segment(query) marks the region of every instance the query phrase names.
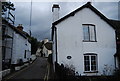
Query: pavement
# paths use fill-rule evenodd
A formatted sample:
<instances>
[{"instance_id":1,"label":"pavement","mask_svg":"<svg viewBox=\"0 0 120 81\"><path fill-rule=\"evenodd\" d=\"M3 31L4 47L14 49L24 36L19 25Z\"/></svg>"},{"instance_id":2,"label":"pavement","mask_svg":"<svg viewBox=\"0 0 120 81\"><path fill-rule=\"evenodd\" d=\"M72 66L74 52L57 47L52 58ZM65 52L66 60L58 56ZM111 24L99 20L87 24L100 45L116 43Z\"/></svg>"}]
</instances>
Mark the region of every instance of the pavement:
<instances>
[{"instance_id":1,"label":"pavement","mask_svg":"<svg viewBox=\"0 0 120 81\"><path fill-rule=\"evenodd\" d=\"M38 58L33 62L35 63L33 63L27 67L15 73L10 75L10 76L5 77L2 81L38 81L42 80L46 81L46 80L48 77L48 65L47 58L40 57L36 57Z\"/></svg>"}]
</instances>

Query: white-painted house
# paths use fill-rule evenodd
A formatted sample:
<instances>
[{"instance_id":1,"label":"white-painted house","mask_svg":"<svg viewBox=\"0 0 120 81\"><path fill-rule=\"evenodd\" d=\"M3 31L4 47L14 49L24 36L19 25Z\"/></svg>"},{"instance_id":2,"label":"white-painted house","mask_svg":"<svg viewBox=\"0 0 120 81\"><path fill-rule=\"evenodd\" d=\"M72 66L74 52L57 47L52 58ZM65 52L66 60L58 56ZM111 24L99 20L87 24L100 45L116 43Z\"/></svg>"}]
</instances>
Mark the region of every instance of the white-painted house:
<instances>
[{"instance_id":1,"label":"white-painted house","mask_svg":"<svg viewBox=\"0 0 120 81\"><path fill-rule=\"evenodd\" d=\"M51 53L52 55L52 42L50 41L46 43L45 42L43 50L45 54L45 57L48 57Z\"/></svg>"},{"instance_id":2,"label":"white-painted house","mask_svg":"<svg viewBox=\"0 0 120 81\"><path fill-rule=\"evenodd\" d=\"M18 64L20 60L21 59L22 59L24 63L29 61L31 56L31 44L28 37L29 37L27 33L23 31L23 28L20 24L16 29L15 27L16 31L17 32L14 32L13 46L12 62L10 63L14 64Z\"/></svg>"},{"instance_id":3,"label":"white-painted house","mask_svg":"<svg viewBox=\"0 0 120 81\"><path fill-rule=\"evenodd\" d=\"M6 66L9 68L10 63L11 64L14 65L18 65L20 61L21 58L23 62L23 63L28 62L30 60L31 52L31 44L29 38L30 37L27 33L23 31L23 27L20 25L17 27L16 27L12 25L7 21L3 18L2 21L3 21L2 24L2 36L3 34L2 38L3 36L2 45L2 51L3 67Z\"/></svg>"},{"instance_id":4,"label":"white-painted house","mask_svg":"<svg viewBox=\"0 0 120 81\"><path fill-rule=\"evenodd\" d=\"M36 56L41 56L41 52L42 50L39 46L36 52Z\"/></svg>"},{"instance_id":5,"label":"white-painted house","mask_svg":"<svg viewBox=\"0 0 120 81\"><path fill-rule=\"evenodd\" d=\"M50 53L51 55L52 53L52 42L47 39L44 39L44 42L42 52L44 56L44 57L48 57Z\"/></svg>"},{"instance_id":6,"label":"white-painted house","mask_svg":"<svg viewBox=\"0 0 120 81\"><path fill-rule=\"evenodd\" d=\"M12 57L13 47L13 42L14 34L14 30L13 26L8 23L3 17L2 20L2 66L3 64L2 69L8 69L10 66Z\"/></svg>"},{"instance_id":7,"label":"white-painted house","mask_svg":"<svg viewBox=\"0 0 120 81\"><path fill-rule=\"evenodd\" d=\"M114 59L114 55L116 52L116 39L115 30L113 26L106 17L95 8L92 6L90 2L88 2L88 3L79 8L60 19L58 20L57 21L57 17L54 18L52 26L52 31L53 49L53 63L58 62L56 63L63 64L65 65L63 66L74 66L75 70L75 72L78 72L80 76L81 75L89 76L106 75L111 75L113 72L115 68ZM53 14L54 16L52 17L57 16L58 16L59 10L59 5L53 5L53 10L52 8ZM55 13L57 14L54 15L54 12Z\"/></svg>"}]
</instances>

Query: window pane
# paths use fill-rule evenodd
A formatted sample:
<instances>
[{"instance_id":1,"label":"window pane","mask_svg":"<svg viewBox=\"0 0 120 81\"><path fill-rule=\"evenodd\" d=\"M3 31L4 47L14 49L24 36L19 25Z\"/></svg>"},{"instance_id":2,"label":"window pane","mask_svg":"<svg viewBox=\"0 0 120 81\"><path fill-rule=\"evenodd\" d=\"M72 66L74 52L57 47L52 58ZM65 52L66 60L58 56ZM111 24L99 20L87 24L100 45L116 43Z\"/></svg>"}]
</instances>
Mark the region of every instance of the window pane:
<instances>
[{"instance_id":1,"label":"window pane","mask_svg":"<svg viewBox=\"0 0 120 81\"><path fill-rule=\"evenodd\" d=\"M91 71L96 71L96 66L91 66Z\"/></svg>"},{"instance_id":2,"label":"window pane","mask_svg":"<svg viewBox=\"0 0 120 81\"><path fill-rule=\"evenodd\" d=\"M95 31L94 26L90 26L89 24L89 26L90 38L91 41L95 41Z\"/></svg>"},{"instance_id":3,"label":"window pane","mask_svg":"<svg viewBox=\"0 0 120 81\"><path fill-rule=\"evenodd\" d=\"M90 65L89 61L85 61L85 65Z\"/></svg>"},{"instance_id":4,"label":"window pane","mask_svg":"<svg viewBox=\"0 0 120 81\"><path fill-rule=\"evenodd\" d=\"M91 60L96 60L96 56L91 56Z\"/></svg>"},{"instance_id":5,"label":"window pane","mask_svg":"<svg viewBox=\"0 0 120 81\"><path fill-rule=\"evenodd\" d=\"M91 71L95 71L96 69L96 56L91 56Z\"/></svg>"},{"instance_id":6,"label":"window pane","mask_svg":"<svg viewBox=\"0 0 120 81\"><path fill-rule=\"evenodd\" d=\"M86 64L85 71L90 71L90 66L87 66Z\"/></svg>"},{"instance_id":7,"label":"window pane","mask_svg":"<svg viewBox=\"0 0 120 81\"><path fill-rule=\"evenodd\" d=\"M96 61L92 61L91 59L91 65L96 65Z\"/></svg>"},{"instance_id":8,"label":"window pane","mask_svg":"<svg viewBox=\"0 0 120 81\"><path fill-rule=\"evenodd\" d=\"M83 25L83 33L84 39L85 41L89 41L89 30L88 25Z\"/></svg>"},{"instance_id":9,"label":"window pane","mask_svg":"<svg viewBox=\"0 0 120 81\"><path fill-rule=\"evenodd\" d=\"M89 56L84 56L85 61L88 60L89 60Z\"/></svg>"},{"instance_id":10,"label":"window pane","mask_svg":"<svg viewBox=\"0 0 120 81\"><path fill-rule=\"evenodd\" d=\"M84 65L85 71L90 71L90 63L89 56L84 56Z\"/></svg>"}]
</instances>

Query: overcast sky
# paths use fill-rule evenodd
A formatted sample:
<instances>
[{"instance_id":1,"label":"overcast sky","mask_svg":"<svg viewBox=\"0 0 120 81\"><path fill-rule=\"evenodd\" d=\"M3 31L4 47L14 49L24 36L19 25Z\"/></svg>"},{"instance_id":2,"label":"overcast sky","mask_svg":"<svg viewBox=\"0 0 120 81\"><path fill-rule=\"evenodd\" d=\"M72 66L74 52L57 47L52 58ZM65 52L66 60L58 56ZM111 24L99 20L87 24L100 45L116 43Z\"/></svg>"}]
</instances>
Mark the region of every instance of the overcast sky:
<instances>
[{"instance_id":1,"label":"overcast sky","mask_svg":"<svg viewBox=\"0 0 120 81\"><path fill-rule=\"evenodd\" d=\"M49 38L50 40L51 33L50 35L51 30L52 18L52 5L55 3L51 2L33 2L32 5L32 23L31 27L32 35L33 36L37 38L39 40L46 38ZM29 2L14 2L14 3L16 9L14 13L16 18L15 22L15 26L17 26L19 24L23 24L24 28L24 31L28 32L30 28L29 24L30 22L30 9L31 3ZM102 2L98 2L96 3L92 3L93 6L97 8L100 12L104 14L107 18L112 19L118 20L118 3L116 2L106 2L100 3ZM85 4L85 2L58 2L57 4L61 5L60 6L60 18L64 16L72 11Z\"/></svg>"}]
</instances>

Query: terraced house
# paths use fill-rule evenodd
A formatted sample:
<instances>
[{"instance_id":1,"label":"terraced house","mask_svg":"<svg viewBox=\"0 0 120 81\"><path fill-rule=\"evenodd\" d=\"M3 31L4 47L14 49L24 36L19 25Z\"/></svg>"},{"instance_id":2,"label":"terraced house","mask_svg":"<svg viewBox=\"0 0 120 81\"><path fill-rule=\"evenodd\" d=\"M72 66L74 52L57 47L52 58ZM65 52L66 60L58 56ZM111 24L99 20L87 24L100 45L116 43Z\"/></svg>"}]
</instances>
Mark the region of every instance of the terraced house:
<instances>
[{"instance_id":1,"label":"terraced house","mask_svg":"<svg viewBox=\"0 0 120 81\"><path fill-rule=\"evenodd\" d=\"M20 25L17 27L14 26L9 23L5 20L3 18L2 24L3 38L2 43L3 41L2 46L3 46L2 49L3 49L2 52L3 65L3 69L7 69L10 68L11 65L15 66L19 65L20 61L22 61L24 63L29 61L30 60L31 52L31 44L29 38L30 37L27 33L23 31L23 29L22 25Z\"/></svg>"},{"instance_id":2,"label":"terraced house","mask_svg":"<svg viewBox=\"0 0 120 81\"><path fill-rule=\"evenodd\" d=\"M1 76L4 76L7 70L7 74L9 70L9 73L12 67L13 67L13 68L17 66L21 66L30 61L31 52L31 48L30 35L23 30L23 28L22 24L19 24L16 28L14 25L15 17L12 13L12 11L14 11L15 10L14 5L10 2L3 2L2 5L2 21L0 23L2 23L2 42L1 40L2 44L2 68L3 72L2 70L3 75Z\"/></svg>"}]
</instances>

